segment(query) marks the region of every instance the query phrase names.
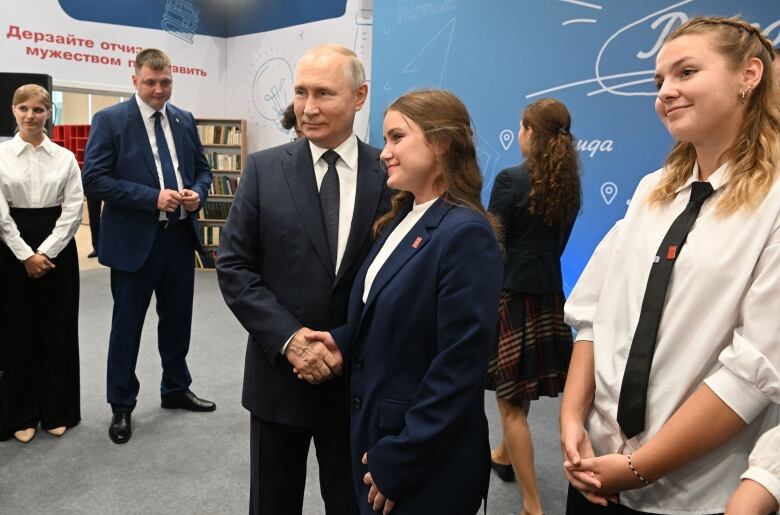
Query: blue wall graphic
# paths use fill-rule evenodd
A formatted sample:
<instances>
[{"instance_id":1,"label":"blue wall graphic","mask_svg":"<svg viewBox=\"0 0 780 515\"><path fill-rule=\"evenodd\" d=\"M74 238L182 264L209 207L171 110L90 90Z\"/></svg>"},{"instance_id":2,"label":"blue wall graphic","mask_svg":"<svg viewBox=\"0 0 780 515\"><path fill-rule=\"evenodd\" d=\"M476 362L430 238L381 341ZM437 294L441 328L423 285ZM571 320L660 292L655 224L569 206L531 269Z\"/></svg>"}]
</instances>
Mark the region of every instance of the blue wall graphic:
<instances>
[{"instance_id":1,"label":"blue wall graphic","mask_svg":"<svg viewBox=\"0 0 780 515\"><path fill-rule=\"evenodd\" d=\"M583 177L584 205L563 260L565 290L570 291L599 240L623 214L640 177L660 167L673 142L653 112L656 92L653 77L655 58L663 37L687 19L700 14L741 15L757 25L776 43L780 42L780 1L754 0L663 0L626 1L622 0L374 0L371 142L381 145L382 111L392 100L409 89L428 86L443 87L456 92L470 109L478 138L480 163L486 180L482 198L486 204L494 177L501 169L521 162L516 136L520 114L525 104L547 96L563 100L573 114L573 132L579 143Z\"/></svg>"},{"instance_id":2,"label":"blue wall graphic","mask_svg":"<svg viewBox=\"0 0 780 515\"><path fill-rule=\"evenodd\" d=\"M89 21L145 28L175 30L217 37L229 37L256 33L343 16L345 12L347 0L136 0L104 0L87 2L83 0L59 0L62 9L72 17L82 21ZM191 22L191 30L185 30ZM167 17L168 27L164 25Z\"/></svg>"}]
</instances>

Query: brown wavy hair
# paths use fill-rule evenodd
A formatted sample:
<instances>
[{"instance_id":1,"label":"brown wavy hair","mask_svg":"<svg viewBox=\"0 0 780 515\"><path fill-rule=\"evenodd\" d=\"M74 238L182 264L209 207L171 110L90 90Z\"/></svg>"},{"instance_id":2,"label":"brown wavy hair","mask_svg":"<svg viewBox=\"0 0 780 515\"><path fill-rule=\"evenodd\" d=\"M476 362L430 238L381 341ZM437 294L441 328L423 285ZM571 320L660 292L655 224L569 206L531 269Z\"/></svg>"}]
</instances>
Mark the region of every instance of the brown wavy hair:
<instances>
[{"instance_id":1,"label":"brown wavy hair","mask_svg":"<svg viewBox=\"0 0 780 515\"><path fill-rule=\"evenodd\" d=\"M421 89L404 94L388 106L385 112L396 111L420 127L428 144L443 151L439 158L442 162L442 175L436 180L443 186L444 192L441 196L442 200L451 204L471 209L479 213L489 220L497 232L498 227L493 217L488 214L481 202L482 176L478 165L470 116L465 106L459 98L449 91L437 89ZM375 235L403 209L413 201L413 196L410 192L400 191L392 197L390 211L376 220L372 228Z\"/></svg>"},{"instance_id":2,"label":"brown wavy hair","mask_svg":"<svg viewBox=\"0 0 780 515\"><path fill-rule=\"evenodd\" d=\"M555 227L564 227L575 219L581 207L581 184L576 150L573 137L570 131L571 121L570 113L563 103L553 98L543 98L527 106L523 112L521 122L526 129L532 129L529 147L525 156L530 178L531 188L529 194L529 211L543 220L547 225Z\"/></svg>"},{"instance_id":3,"label":"brown wavy hair","mask_svg":"<svg viewBox=\"0 0 780 515\"><path fill-rule=\"evenodd\" d=\"M717 213L721 215L731 214L744 207L752 210L763 200L775 179L780 153L780 91L773 72L774 53L770 41L756 28L740 17L727 18L719 17L696 17L685 23L667 37L665 43L686 35L711 35L716 50L728 60L734 70L744 65L752 58L760 59L764 67L761 79L754 89L746 93L743 118L737 137L721 156L730 162L729 181L718 203ZM656 205L671 202L690 176L697 158L693 144L677 141L666 160L665 170L659 183L649 197L649 202Z\"/></svg>"}]
</instances>

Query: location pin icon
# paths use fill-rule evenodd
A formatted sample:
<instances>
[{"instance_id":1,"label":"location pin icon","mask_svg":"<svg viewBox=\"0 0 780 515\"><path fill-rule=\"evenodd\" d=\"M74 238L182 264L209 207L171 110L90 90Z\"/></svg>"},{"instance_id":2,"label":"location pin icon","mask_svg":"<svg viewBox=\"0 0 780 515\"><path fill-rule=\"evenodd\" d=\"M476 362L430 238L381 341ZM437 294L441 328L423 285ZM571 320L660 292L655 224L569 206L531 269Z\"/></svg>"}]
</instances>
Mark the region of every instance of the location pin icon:
<instances>
[{"instance_id":1,"label":"location pin icon","mask_svg":"<svg viewBox=\"0 0 780 515\"><path fill-rule=\"evenodd\" d=\"M501 132L499 138L500 142L504 150L508 150L512 144L514 140L514 131L506 129Z\"/></svg>"},{"instance_id":2,"label":"location pin icon","mask_svg":"<svg viewBox=\"0 0 780 515\"><path fill-rule=\"evenodd\" d=\"M601 185L600 190L602 197L607 205L611 204L615 198L618 192L617 185L613 182L606 182Z\"/></svg>"}]
</instances>

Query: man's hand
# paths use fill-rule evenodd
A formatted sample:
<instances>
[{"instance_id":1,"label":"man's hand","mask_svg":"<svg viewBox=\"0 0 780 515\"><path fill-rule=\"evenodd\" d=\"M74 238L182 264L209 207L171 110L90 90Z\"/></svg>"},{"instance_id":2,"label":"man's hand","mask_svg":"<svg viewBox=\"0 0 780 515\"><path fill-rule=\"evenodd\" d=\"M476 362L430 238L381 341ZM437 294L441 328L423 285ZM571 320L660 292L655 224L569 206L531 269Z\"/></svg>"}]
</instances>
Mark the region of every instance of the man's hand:
<instances>
[{"instance_id":1,"label":"man's hand","mask_svg":"<svg viewBox=\"0 0 780 515\"><path fill-rule=\"evenodd\" d=\"M388 515L394 507L394 501L386 498L378 488L372 477L371 473L367 472L364 476L363 483L370 487L367 502L372 505L373 510L376 512L382 511L383 515ZM363 464L368 465L367 453L364 454L361 460Z\"/></svg>"},{"instance_id":2,"label":"man's hand","mask_svg":"<svg viewBox=\"0 0 780 515\"><path fill-rule=\"evenodd\" d=\"M157 206L158 209L168 212L172 212L179 208L182 200L181 195L178 191L167 189L162 189L158 197Z\"/></svg>"},{"instance_id":3,"label":"man's hand","mask_svg":"<svg viewBox=\"0 0 780 515\"><path fill-rule=\"evenodd\" d=\"M198 193L194 191L188 189L184 189L180 191L181 198L181 202L187 212L193 212L198 210L200 206L200 197Z\"/></svg>"},{"instance_id":4,"label":"man's hand","mask_svg":"<svg viewBox=\"0 0 780 515\"><path fill-rule=\"evenodd\" d=\"M44 276L47 272L56 267L45 254L35 254L27 258L23 263L28 277L37 279Z\"/></svg>"},{"instance_id":5,"label":"man's hand","mask_svg":"<svg viewBox=\"0 0 780 515\"><path fill-rule=\"evenodd\" d=\"M305 327L295 334L285 350L285 356L291 364L299 379L303 379L312 384L318 384L330 379L337 375L341 376L343 369L343 359L339 350L329 333L317 333Z\"/></svg>"}]
</instances>

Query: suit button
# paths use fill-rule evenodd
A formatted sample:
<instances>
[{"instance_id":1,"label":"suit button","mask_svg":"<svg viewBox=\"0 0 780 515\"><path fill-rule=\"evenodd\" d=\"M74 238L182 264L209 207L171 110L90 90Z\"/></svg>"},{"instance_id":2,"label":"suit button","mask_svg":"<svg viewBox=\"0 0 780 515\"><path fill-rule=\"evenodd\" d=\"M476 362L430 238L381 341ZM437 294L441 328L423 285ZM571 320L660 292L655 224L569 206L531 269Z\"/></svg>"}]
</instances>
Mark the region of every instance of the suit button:
<instances>
[{"instance_id":1,"label":"suit button","mask_svg":"<svg viewBox=\"0 0 780 515\"><path fill-rule=\"evenodd\" d=\"M353 406L355 409L359 409L361 406L361 402L360 398L356 397L354 398L353 399Z\"/></svg>"},{"instance_id":2,"label":"suit button","mask_svg":"<svg viewBox=\"0 0 780 515\"><path fill-rule=\"evenodd\" d=\"M363 367L363 361L362 357L357 357L354 364L355 368L360 369L364 368Z\"/></svg>"}]
</instances>

